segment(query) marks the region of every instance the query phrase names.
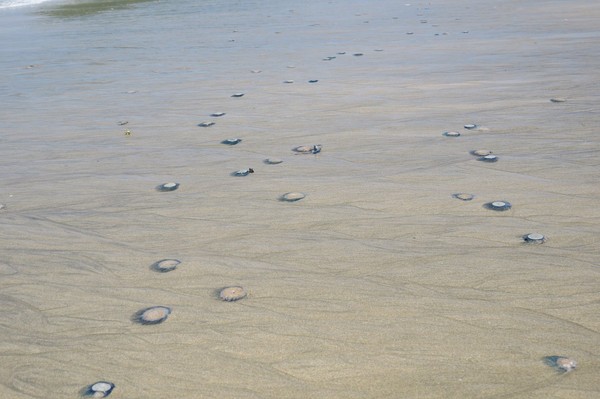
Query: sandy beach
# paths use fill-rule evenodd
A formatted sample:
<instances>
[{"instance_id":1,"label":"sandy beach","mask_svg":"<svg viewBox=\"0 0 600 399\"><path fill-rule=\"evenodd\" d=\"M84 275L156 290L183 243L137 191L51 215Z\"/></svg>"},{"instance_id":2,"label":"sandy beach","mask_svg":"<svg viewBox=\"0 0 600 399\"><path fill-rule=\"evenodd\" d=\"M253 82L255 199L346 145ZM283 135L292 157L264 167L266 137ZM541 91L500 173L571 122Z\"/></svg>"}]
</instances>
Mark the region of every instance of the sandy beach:
<instances>
[{"instance_id":1,"label":"sandy beach","mask_svg":"<svg viewBox=\"0 0 600 399\"><path fill-rule=\"evenodd\" d=\"M389 1L225 2L183 0L179 2L125 1L112 4L49 2L29 7L0 9L0 167L2 171L0 222L0 398L74 398L98 380L116 384L109 398L329 398L333 399L432 398L597 398L600 394L600 168L600 71L600 3L583 0L393 2ZM136 313L154 305L172 309L165 322L146 325L135 321ZM564 356L577 360L577 369L564 373L543 362L547 356ZM249 295L235 302L219 300L220 288L241 285ZM175 270L160 273L153 265L164 258L180 260ZM490 149L499 161L483 162L469 152ZM507 201L513 206L504 212L486 209L486 203ZM522 237L532 232L544 235L545 243L526 243ZM293 147L322 145L317 154L293 152ZM291 191L306 194L300 201L282 201L280 196ZM167 182L179 183L177 190L161 192L156 187ZM469 202L452 197L456 193L474 194ZM251 168L255 173L232 177L234 171ZM233 146L220 143L229 138L243 139ZM280 164L265 164L267 158L280 158Z\"/></svg>"}]
</instances>

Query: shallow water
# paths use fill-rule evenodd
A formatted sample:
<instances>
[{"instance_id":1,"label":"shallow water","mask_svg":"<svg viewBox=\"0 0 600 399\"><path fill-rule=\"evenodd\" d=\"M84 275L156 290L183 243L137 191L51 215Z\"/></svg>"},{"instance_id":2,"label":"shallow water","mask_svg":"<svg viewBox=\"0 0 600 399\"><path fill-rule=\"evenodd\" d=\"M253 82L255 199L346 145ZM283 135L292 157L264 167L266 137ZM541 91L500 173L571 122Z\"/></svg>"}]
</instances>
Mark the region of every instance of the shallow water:
<instances>
[{"instance_id":1,"label":"shallow water","mask_svg":"<svg viewBox=\"0 0 600 399\"><path fill-rule=\"evenodd\" d=\"M1 208L0 315L0 398L71 398L96 380L116 383L111 398L178 397L319 398L596 398L599 394L600 298L598 241L600 237L598 104L600 75L598 71L600 5L584 1L452 1L410 4L391 2L226 2L184 0L177 2L123 2L108 10L93 2L77 7L56 3L0 11L0 121ZM173 308L167 322L142 326L131 320L138 310L157 305ZM579 369L561 375L544 364L544 356L575 357ZM232 304L217 300L218 289L234 285L246 287L250 296ZM182 260L175 271L158 274L151 266L162 258ZM493 164L478 162L469 150L489 148L500 158ZM497 200L510 201L510 212L487 211L483 204ZM318 155L294 154L294 146L323 144ZM522 235L537 232L549 239L542 245L523 244ZM283 193L305 192L306 198L292 204L278 200ZM181 184L175 192L157 192L155 187L170 180ZM232 178L231 171L253 167L252 175ZM466 203L451 197L460 191L476 195ZM238 136L244 141L232 147L219 142ZM441 136L448 129L462 132L459 138ZM270 156L283 159L280 165L263 164ZM554 96L568 99L563 104L548 101ZM484 129L462 129L471 122Z\"/></svg>"}]
</instances>

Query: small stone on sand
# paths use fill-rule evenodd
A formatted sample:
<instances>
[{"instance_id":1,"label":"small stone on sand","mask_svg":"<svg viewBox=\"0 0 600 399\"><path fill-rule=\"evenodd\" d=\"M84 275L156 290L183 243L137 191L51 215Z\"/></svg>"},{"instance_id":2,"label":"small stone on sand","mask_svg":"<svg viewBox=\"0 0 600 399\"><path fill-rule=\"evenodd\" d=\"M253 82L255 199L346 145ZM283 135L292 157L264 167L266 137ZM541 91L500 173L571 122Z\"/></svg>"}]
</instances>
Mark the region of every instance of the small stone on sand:
<instances>
[{"instance_id":1,"label":"small stone on sand","mask_svg":"<svg viewBox=\"0 0 600 399\"><path fill-rule=\"evenodd\" d=\"M168 182L158 186L157 189L158 191L165 192L173 191L179 188L179 183L172 182Z\"/></svg>"},{"instance_id":2,"label":"small stone on sand","mask_svg":"<svg viewBox=\"0 0 600 399\"><path fill-rule=\"evenodd\" d=\"M152 325L161 323L165 321L171 313L171 309L167 307L163 306L155 306L138 311L134 316L134 320L141 324L148 325Z\"/></svg>"},{"instance_id":3,"label":"small stone on sand","mask_svg":"<svg viewBox=\"0 0 600 399\"><path fill-rule=\"evenodd\" d=\"M459 199L463 201L471 201L474 197L474 195L473 194L465 193L456 193L458 194L453 194L453 197L457 199Z\"/></svg>"},{"instance_id":4,"label":"small stone on sand","mask_svg":"<svg viewBox=\"0 0 600 399\"><path fill-rule=\"evenodd\" d=\"M548 356L543 358L544 362L549 366L552 367L559 372L563 373L567 373L572 371L577 368L577 363L575 359L569 357L561 356Z\"/></svg>"},{"instance_id":5,"label":"small stone on sand","mask_svg":"<svg viewBox=\"0 0 600 399\"><path fill-rule=\"evenodd\" d=\"M248 168L246 169L238 170L232 173L232 176L242 177L254 173L254 171L252 168Z\"/></svg>"},{"instance_id":6,"label":"small stone on sand","mask_svg":"<svg viewBox=\"0 0 600 399\"><path fill-rule=\"evenodd\" d=\"M230 145L235 145L241 142L243 140L239 138L229 138L231 139L226 139L220 142L223 144Z\"/></svg>"},{"instance_id":7,"label":"small stone on sand","mask_svg":"<svg viewBox=\"0 0 600 399\"><path fill-rule=\"evenodd\" d=\"M231 287L227 287L222 289L219 293L219 298L224 301L228 302L232 302L237 301L246 297L247 293L243 287L239 286L233 286Z\"/></svg>"},{"instance_id":8,"label":"small stone on sand","mask_svg":"<svg viewBox=\"0 0 600 399\"><path fill-rule=\"evenodd\" d=\"M293 202L301 200L301 199L305 198L305 194L298 192L290 192L283 195L279 198L283 201L289 202Z\"/></svg>"},{"instance_id":9,"label":"small stone on sand","mask_svg":"<svg viewBox=\"0 0 600 399\"><path fill-rule=\"evenodd\" d=\"M109 382L103 381L99 381L89 386L85 392L84 396L96 398L104 398L110 395L115 386L114 384Z\"/></svg>"},{"instance_id":10,"label":"small stone on sand","mask_svg":"<svg viewBox=\"0 0 600 399\"><path fill-rule=\"evenodd\" d=\"M490 203L484 204L487 209L498 211L505 211L510 210L512 206L509 202L505 201L495 201Z\"/></svg>"},{"instance_id":11,"label":"small stone on sand","mask_svg":"<svg viewBox=\"0 0 600 399\"><path fill-rule=\"evenodd\" d=\"M322 145L314 145L312 146L299 146L294 148L293 151L298 153L305 154L316 154L322 151Z\"/></svg>"},{"instance_id":12,"label":"small stone on sand","mask_svg":"<svg viewBox=\"0 0 600 399\"><path fill-rule=\"evenodd\" d=\"M461 134L459 132L453 131L447 131L443 133L444 136L449 137L459 137Z\"/></svg>"},{"instance_id":13,"label":"small stone on sand","mask_svg":"<svg viewBox=\"0 0 600 399\"><path fill-rule=\"evenodd\" d=\"M493 163L498 161L498 157L496 155L491 154L478 158L479 161L490 163Z\"/></svg>"},{"instance_id":14,"label":"small stone on sand","mask_svg":"<svg viewBox=\"0 0 600 399\"><path fill-rule=\"evenodd\" d=\"M491 150L481 149L477 149L479 150L475 150L471 151L471 154L475 156L486 156L492 154L492 152Z\"/></svg>"},{"instance_id":15,"label":"small stone on sand","mask_svg":"<svg viewBox=\"0 0 600 399\"><path fill-rule=\"evenodd\" d=\"M176 269L181 262L182 261L180 261L176 259L164 259L157 262L152 265L152 269L159 272L164 273L172 271Z\"/></svg>"},{"instance_id":16,"label":"small stone on sand","mask_svg":"<svg viewBox=\"0 0 600 399\"><path fill-rule=\"evenodd\" d=\"M544 243L546 240L545 236L541 234L537 233L532 233L525 235L523 238L525 242L539 244Z\"/></svg>"}]
</instances>

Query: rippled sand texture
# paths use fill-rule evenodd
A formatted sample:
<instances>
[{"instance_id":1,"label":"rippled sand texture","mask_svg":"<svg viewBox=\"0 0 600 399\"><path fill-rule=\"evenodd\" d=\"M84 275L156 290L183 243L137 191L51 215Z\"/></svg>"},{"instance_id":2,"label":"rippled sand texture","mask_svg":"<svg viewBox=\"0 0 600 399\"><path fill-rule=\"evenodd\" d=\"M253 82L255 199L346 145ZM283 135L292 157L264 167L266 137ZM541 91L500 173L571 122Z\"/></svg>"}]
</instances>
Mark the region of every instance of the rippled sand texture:
<instances>
[{"instance_id":1,"label":"rippled sand texture","mask_svg":"<svg viewBox=\"0 0 600 399\"><path fill-rule=\"evenodd\" d=\"M0 398L72 398L98 380L116 384L110 398L597 398L600 394L600 271L599 74L600 4L588 1L441 1L408 5L393 1L183 2L147 2L81 16L23 10L0 14L1 171L0 209ZM172 308L168 321L155 325L135 324L130 316L153 305ZM577 370L561 374L543 362L546 356L567 356L577 360ZM221 302L215 292L226 286L244 286L249 296L237 302ZM150 267L161 259L179 259L183 267L160 274ZM500 159L495 163L479 162L469 151L490 148ZM507 200L513 207L504 213L485 209L484 203ZM293 147L322 144L320 154L294 154ZM541 233L548 239L541 245L525 244L523 235ZM298 202L279 201L288 191L307 194ZM158 184L180 182L177 191L158 192ZM230 172L253 167L252 175L232 178ZM452 197L456 193L473 193L476 198L465 202ZM243 138L236 146L222 145L222 139ZM266 158L282 158L281 165L264 164ZM460 131L461 137L443 137L443 131ZM464 130L471 122L486 129Z\"/></svg>"}]
</instances>

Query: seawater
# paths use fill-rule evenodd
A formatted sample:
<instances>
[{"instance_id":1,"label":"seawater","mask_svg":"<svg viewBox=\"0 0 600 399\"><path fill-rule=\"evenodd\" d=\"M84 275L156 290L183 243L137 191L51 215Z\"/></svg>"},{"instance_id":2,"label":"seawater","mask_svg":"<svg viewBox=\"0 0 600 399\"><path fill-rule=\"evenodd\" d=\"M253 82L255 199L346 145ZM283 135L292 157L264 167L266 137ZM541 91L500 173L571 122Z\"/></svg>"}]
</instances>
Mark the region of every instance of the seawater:
<instances>
[{"instance_id":1,"label":"seawater","mask_svg":"<svg viewBox=\"0 0 600 399\"><path fill-rule=\"evenodd\" d=\"M105 380L117 385L110 397L379 398L450 398L567 397L595 398L599 394L598 241L600 234L598 154L598 53L600 8L586 1L507 3L458 0L423 4L388 1L277 2L183 1L57 1L0 10L0 204L0 354L0 398L71 398L80 395L90 383ZM173 311L162 325L140 325L133 320L140 309L164 305ZM544 363L546 356L571 356L578 361L578 369L561 375ZM247 298L228 304L217 299L219 288L238 285L248 290ZM500 160L492 164L480 163L469 152L481 148L493 150ZM163 258L182 261L174 271L158 274L151 266ZM323 145L320 154L294 155L293 147ZM493 212L483 205L500 200L513 204L508 212ZM521 239L527 233L545 234L547 242L530 246ZM307 196L294 204L278 200L286 192L302 192ZM156 186L171 181L181 184L174 192L158 192ZM245 177L230 177L231 172L249 167L256 172ZM460 192L473 193L475 199L463 202L451 197ZM243 138L235 147L220 144L225 138ZM271 156L284 160L276 166L262 163ZM460 130L461 137L443 137L447 130ZM548 101L554 96L568 99L563 104ZM463 129L472 122L484 129Z\"/></svg>"}]
</instances>

